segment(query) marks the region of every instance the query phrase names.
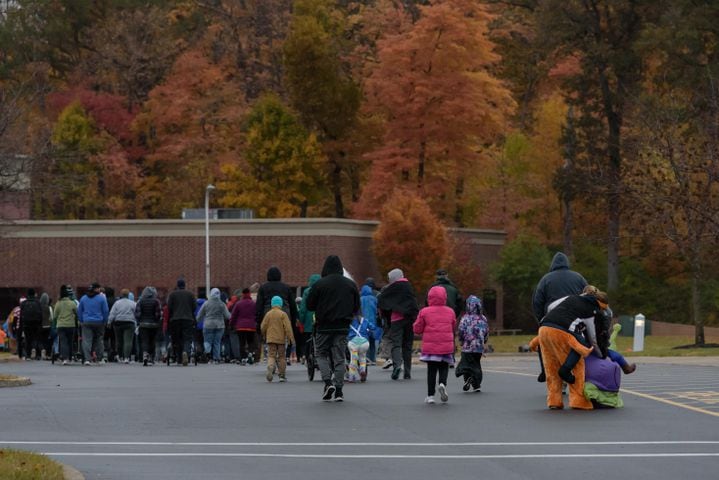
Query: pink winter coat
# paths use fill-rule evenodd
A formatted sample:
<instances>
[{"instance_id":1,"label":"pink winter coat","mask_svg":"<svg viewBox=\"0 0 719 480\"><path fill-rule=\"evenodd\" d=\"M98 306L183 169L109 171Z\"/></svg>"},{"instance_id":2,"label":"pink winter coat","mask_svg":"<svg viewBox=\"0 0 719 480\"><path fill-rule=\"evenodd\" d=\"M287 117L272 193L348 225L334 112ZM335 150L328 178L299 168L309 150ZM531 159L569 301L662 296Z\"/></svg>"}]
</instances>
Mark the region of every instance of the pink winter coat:
<instances>
[{"instance_id":1,"label":"pink winter coat","mask_svg":"<svg viewBox=\"0 0 719 480\"><path fill-rule=\"evenodd\" d=\"M414 334L422 334L422 353L440 355L451 354L455 352L454 331L456 322L454 310L446 305L446 290L440 286L435 286L430 289L428 296L428 306L420 310L418 317L413 326Z\"/></svg>"}]
</instances>

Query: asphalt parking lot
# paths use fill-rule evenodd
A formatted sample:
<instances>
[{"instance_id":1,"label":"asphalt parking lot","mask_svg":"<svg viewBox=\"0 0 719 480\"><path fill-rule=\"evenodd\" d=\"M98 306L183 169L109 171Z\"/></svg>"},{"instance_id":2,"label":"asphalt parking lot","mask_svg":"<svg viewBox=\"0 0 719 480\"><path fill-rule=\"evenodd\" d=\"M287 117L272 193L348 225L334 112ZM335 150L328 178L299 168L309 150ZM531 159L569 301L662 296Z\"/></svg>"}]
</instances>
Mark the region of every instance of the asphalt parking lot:
<instances>
[{"instance_id":1,"label":"asphalt parking lot","mask_svg":"<svg viewBox=\"0 0 719 480\"><path fill-rule=\"evenodd\" d=\"M497 357L484 360L485 376L481 393L461 393L459 380L450 378L448 405L425 405L425 370L416 365L412 380L392 382L387 372L372 366L367 384L346 385L344 404L320 402L321 381L308 382L302 365L290 366L287 383L266 383L263 366L209 365L182 367L119 365L88 367L51 365L46 362L19 362L0 364L0 372L32 377L33 386L0 390L4 412L0 446L40 451L81 470L88 479L177 479L206 478L229 479L376 477L388 478L499 479L540 479L569 478L580 474L595 478L610 476L654 479L711 478L719 472L719 361L682 362L658 359L640 360L637 373L624 378L624 409L583 412L546 410L544 385L536 383L536 367L533 357Z\"/></svg>"}]
</instances>

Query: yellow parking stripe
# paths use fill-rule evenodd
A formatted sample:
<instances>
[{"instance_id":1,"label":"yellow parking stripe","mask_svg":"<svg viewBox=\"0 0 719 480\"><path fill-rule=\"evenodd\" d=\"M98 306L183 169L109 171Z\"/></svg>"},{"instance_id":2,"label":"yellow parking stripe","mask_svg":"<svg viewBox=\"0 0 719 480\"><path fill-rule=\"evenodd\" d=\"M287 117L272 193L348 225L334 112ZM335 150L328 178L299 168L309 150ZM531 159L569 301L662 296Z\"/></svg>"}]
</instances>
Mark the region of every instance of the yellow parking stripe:
<instances>
[{"instance_id":1,"label":"yellow parking stripe","mask_svg":"<svg viewBox=\"0 0 719 480\"><path fill-rule=\"evenodd\" d=\"M713 416L719 417L719 412L716 412L693 406L687 405L677 402L659 397L623 388L622 387L621 392L640 397L653 400L670 405ZM523 376L536 377L536 375L532 374L508 371L491 369L483 369L483 371L495 373L503 373Z\"/></svg>"}]
</instances>

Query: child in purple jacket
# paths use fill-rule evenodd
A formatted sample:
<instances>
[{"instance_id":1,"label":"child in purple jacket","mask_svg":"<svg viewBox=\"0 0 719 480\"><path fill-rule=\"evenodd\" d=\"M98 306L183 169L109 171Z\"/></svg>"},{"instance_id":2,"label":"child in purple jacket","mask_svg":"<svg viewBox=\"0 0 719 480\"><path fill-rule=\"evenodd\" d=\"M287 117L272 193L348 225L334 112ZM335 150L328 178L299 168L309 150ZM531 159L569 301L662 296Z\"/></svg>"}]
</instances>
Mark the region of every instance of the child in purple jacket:
<instances>
[{"instance_id":1,"label":"child in purple jacket","mask_svg":"<svg viewBox=\"0 0 719 480\"><path fill-rule=\"evenodd\" d=\"M464 380L463 391L479 392L482 380L481 358L484 352L489 330L487 319L483 314L481 300L472 294L466 301L466 310L460 321L458 332L459 339L462 344L461 359L455 371L457 377L463 376Z\"/></svg>"}]
</instances>

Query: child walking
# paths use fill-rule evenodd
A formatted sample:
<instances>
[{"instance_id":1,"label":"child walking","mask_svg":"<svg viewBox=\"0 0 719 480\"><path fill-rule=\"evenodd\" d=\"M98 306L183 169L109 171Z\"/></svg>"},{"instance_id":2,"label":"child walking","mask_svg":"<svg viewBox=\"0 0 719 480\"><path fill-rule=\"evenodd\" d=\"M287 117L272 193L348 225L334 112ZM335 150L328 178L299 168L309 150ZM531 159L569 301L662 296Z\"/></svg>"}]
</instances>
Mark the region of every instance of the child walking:
<instances>
[{"instance_id":1,"label":"child walking","mask_svg":"<svg viewBox=\"0 0 719 480\"><path fill-rule=\"evenodd\" d=\"M369 337L374 328L368 320L361 316L355 316L350 326L348 337L348 347L351 356L347 381L353 383L358 381L365 382L367 377L367 353L370 346Z\"/></svg>"},{"instance_id":2,"label":"child walking","mask_svg":"<svg viewBox=\"0 0 719 480\"><path fill-rule=\"evenodd\" d=\"M442 402L448 402L448 396L446 388L449 366L454 364L454 356L455 346L454 342L455 314L452 308L446 306L447 293L442 286L435 286L430 289L428 296L428 306L421 310L413 326L414 333L422 336L422 348L420 360L427 363L427 380L428 394L424 403L434 404L435 386L439 375L439 384L437 388Z\"/></svg>"},{"instance_id":3,"label":"child walking","mask_svg":"<svg viewBox=\"0 0 719 480\"><path fill-rule=\"evenodd\" d=\"M278 296L273 296L271 300L271 308L265 315L261 324L261 332L268 347L268 361L266 377L268 382L272 382L276 366L277 368L280 382L286 382L286 343L290 346L294 344L295 340L289 318L286 313L282 310L283 304L282 298Z\"/></svg>"},{"instance_id":4,"label":"child walking","mask_svg":"<svg viewBox=\"0 0 719 480\"><path fill-rule=\"evenodd\" d=\"M463 376L464 382L463 391L479 392L483 376L481 366L481 360L485 347L489 330L487 319L483 314L481 300L474 295L470 295L466 302L466 310L459 323L458 336L461 343L461 359L455 371L457 377Z\"/></svg>"}]
</instances>

